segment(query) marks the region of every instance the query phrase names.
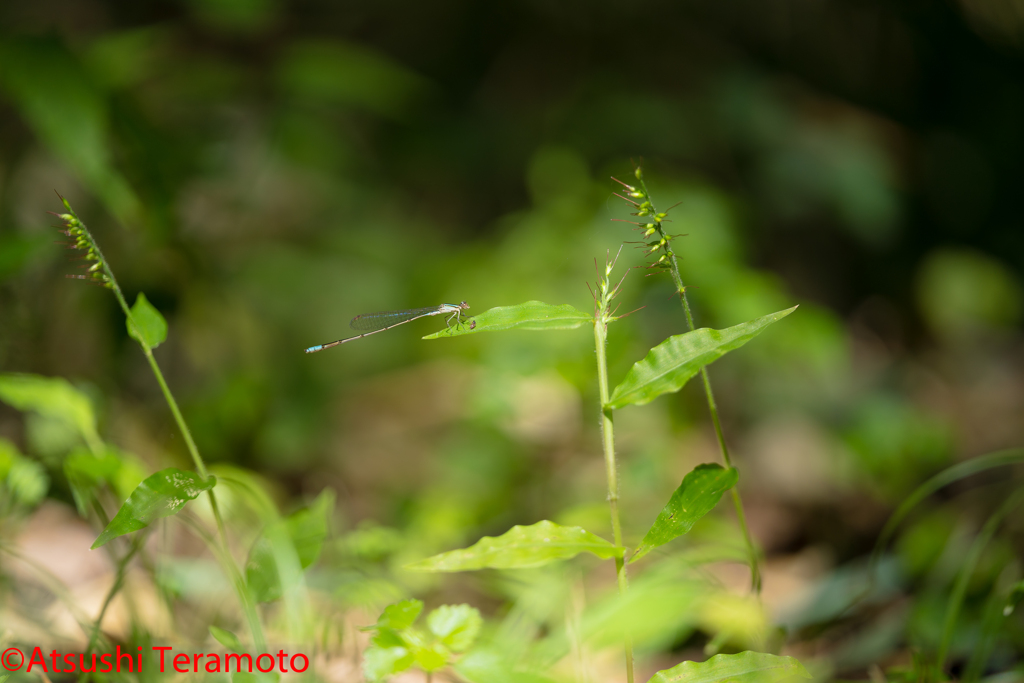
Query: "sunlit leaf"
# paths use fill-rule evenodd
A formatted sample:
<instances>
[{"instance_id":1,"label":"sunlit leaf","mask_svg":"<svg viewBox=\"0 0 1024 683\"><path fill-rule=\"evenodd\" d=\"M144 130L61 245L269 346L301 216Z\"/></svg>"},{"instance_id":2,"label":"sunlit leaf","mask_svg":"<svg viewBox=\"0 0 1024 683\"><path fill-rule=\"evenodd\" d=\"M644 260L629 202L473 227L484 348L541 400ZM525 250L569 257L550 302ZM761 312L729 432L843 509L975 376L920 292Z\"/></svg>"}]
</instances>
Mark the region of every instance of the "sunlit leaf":
<instances>
[{"instance_id":1,"label":"sunlit leaf","mask_svg":"<svg viewBox=\"0 0 1024 683\"><path fill-rule=\"evenodd\" d=\"M126 320L128 333L132 338L144 343L151 349L155 348L166 340L168 329L167 323L161 314L149 303L144 294L140 292L131 310L132 316Z\"/></svg>"},{"instance_id":2,"label":"sunlit leaf","mask_svg":"<svg viewBox=\"0 0 1024 683\"><path fill-rule=\"evenodd\" d=\"M726 353L742 346L755 337L769 325L792 313L797 307L793 307L722 330L703 328L671 337L652 349L644 359L634 364L624 379L614 390L606 407L613 409L618 409L628 405L643 405L663 394L677 391L703 367L718 359Z\"/></svg>"},{"instance_id":3,"label":"sunlit leaf","mask_svg":"<svg viewBox=\"0 0 1024 683\"><path fill-rule=\"evenodd\" d=\"M447 665L449 654L441 644L436 643L420 646L413 648L413 654L416 664L425 671L429 672L438 670Z\"/></svg>"},{"instance_id":4,"label":"sunlit leaf","mask_svg":"<svg viewBox=\"0 0 1024 683\"><path fill-rule=\"evenodd\" d=\"M92 549L100 547L113 538L144 528L157 519L175 514L188 502L215 485L216 480L213 476L203 480L193 473L167 467L145 479L129 497L93 544Z\"/></svg>"},{"instance_id":5,"label":"sunlit leaf","mask_svg":"<svg viewBox=\"0 0 1024 683\"><path fill-rule=\"evenodd\" d=\"M22 457L18 451L17 447L11 442L4 438L0 437L0 482L6 477L14 461Z\"/></svg>"},{"instance_id":6,"label":"sunlit leaf","mask_svg":"<svg viewBox=\"0 0 1024 683\"><path fill-rule=\"evenodd\" d=\"M301 569L307 569L318 557L327 534L327 521L333 507L333 495L325 490L309 508L298 511L284 520L268 527L252 547L246 566L246 581L254 597L259 603L279 599L283 590L277 555L279 551L272 540L277 537L292 547Z\"/></svg>"},{"instance_id":7,"label":"sunlit leaf","mask_svg":"<svg viewBox=\"0 0 1024 683\"><path fill-rule=\"evenodd\" d=\"M455 325L422 338L429 339L458 336L488 331L516 330L556 330L573 329L593 322L593 316L578 310L569 304L551 305L538 301L530 301L518 305L492 308L459 325Z\"/></svg>"},{"instance_id":8,"label":"sunlit leaf","mask_svg":"<svg viewBox=\"0 0 1024 683\"><path fill-rule=\"evenodd\" d=\"M482 618L478 610L466 604L458 605L442 605L430 613L427 619L428 628L435 635L449 648L454 652L463 652L471 647L482 626Z\"/></svg>"},{"instance_id":9,"label":"sunlit leaf","mask_svg":"<svg viewBox=\"0 0 1024 683\"><path fill-rule=\"evenodd\" d=\"M411 570L437 572L453 572L492 568L502 569L539 567L554 562L571 558L583 552L589 552L603 559L621 556L625 550L579 527L565 527L546 520L530 526L515 526L500 537L484 537L471 547L442 553L407 566Z\"/></svg>"},{"instance_id":10,"label":"sunlit leaf","mask_svg":"<svg viewBox=\"0 0 1024 683\"><path fill-rule=\"evenodd\" d=\"M630 562L638 560L654 548L664 544L690 531L694 524L715 507L724 492L736 484L738 477L737 471L733 468L726 469L716 464L701 464L687 474L651 527L632 556Z\"/></svg>"},{"instance_id":11,"label":"sunlit leaf","mask_svg":"<svg viewBox=\"0 0 1024 683\"><path fill-rule=\"evenodd\" d=\"M242 647L241 642L235 634L231 632L210 624L209 629L210 634L222 645L233 652L242 652Z\"/></svg>"},{"instance_id":12,"label":"sunlit leaf","mask_svg":"<svg viewBox=\"0 0 1024 683\"><path fill-rule=\"evenodd\" d=\"M400 646L387 648L371 647L366 649L363 655L363 672L368 681L380 681L390 676L409 668L414 663L414 657L407 648Z\"/></svg>"},{"instance_id":13,"label":"sunlit leaf","mask_svg":"<svg viewBox=\"0 0 1024 683\"><path fill-rule=\"evenodd\" d=\"M704 662L687 661L667 670L659 671L650 679L648 683L773 683L794 677L810 678L810 675L799 661L792 657L748 651L736 654L722 654L714 656Z\"/></svg>"},{"instance_id":14,"label":"sunlit leaf","mask_svg":"<svg viewBox=\"0 0 1024 683\"><path fill-rule=\"evenodd\" d=\"M91 403L87 396L76 389L63 378L50 378L27 374L4 373L0 375L0 399L19 410L36 412L48 417L58 419L75 428L92 448L98 445L100 441L96 428L96 421Z\"/></svg>"},{"instance_id":15,"label":"sunlit leaf","mask_svg":"<svg viewBox=\"0 0 1024 683\"><path fill-rule=\"evenodd\" d=\"M407 628L416 621L424 606L422 601L415 599L407 599L386 607L375 625L369 628L401 630Z\"/></svg>"}]
</instances>

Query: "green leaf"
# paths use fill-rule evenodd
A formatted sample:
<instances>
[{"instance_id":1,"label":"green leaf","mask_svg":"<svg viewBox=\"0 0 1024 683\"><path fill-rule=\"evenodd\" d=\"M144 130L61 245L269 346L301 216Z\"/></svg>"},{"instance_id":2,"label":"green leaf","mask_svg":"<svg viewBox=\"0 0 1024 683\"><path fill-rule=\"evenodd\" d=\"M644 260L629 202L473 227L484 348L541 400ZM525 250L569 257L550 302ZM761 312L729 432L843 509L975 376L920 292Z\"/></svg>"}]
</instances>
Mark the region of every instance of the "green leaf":
<instances>
[{"instance_id":1,"label":"green leaf","mask_svg":"<svg viewBox=\"0 0 1024 683\"><path fill-rule=\"evenodd\" d=\"M222 645L232 652L238 653L242 651L242 646L240 641L236 635L231 632L210 624L209 629L210 634Z\"/></svg>"},{"instance_id":2,"label":"green leaf","mask_svg":"<svg viewBox=\"0 0 1024 683\"><path fill-rule=\"evenodd\" d=\"M693 525L716 506L724 492L736 484L739 473L733 468L726 469L716 464L701 464L687 474L651 527L630 559L631 563L641 558L653 549L689 532Z\"/></svg>"},{"instance_id":3,"label":"green leaf","mask_svg":"<svg viewBox=\"0 0 1024 683\"><path fill-rule=\"evenodd\" d=\"M573 329L593 322L593 316L578 310L569 304L551 305L538 301L530 301L518 305L492 308L459 325L454 325L446 329L422 338L432 339L465 335L488 331L499 331L512 329L525 330L550 330Z\"/></svg>"},{"instance_id":4,"label":"green leaf","mask_svg":"<svg viewBox=\"0 0 1024 683\"><path fill-rule=\"evenodd\" d=\"M196 474L179 470L175 468L167 468L148 477L135 489L91 547L95 549L103 545L113 538L144 528L157 519L175 514L190 500L194 499L201 493L212 488L216 482L215 478L200 479Z\"/></svg>"},{"instance_id":5,"label":"green leaf","mask_svg":"<svg viewBox=\"0 0 1024 683\"><path fill-rule=\"evenodd\" d=\"M96 428L96 422L91 402L87 397L62 378L49 378L27 374L6 373L0 375L0 399L21 411L31 411L62 421L76 429L93 449L98 448L100 441Z\"/></svg>"},{"instance_id":6,"label":"green leaf","mask_svg":"<svg viewBox=\"0 0 1024 683\"><path fill-rule=\"evenodd\" d=\"M634 364L624 379L615 389L606 407L612 409L618 409L628 405L643 405L666 393L677 391L703 367L718 359L726 353L742 346L759 334L765 328L796 310L796 306L722 330L703 328L671 337L652 349L644 359Z\"/></svg>"},{"instance_id":7,"label":"green leaf","mask_svg":"<svg viewBox=\"0 0 1024 683\"><path fill-rule=\"evenodd\" d=\"M158 347L167 338L168 326L162 315L149 303L144 294L140 292L137 297L135 304L131 307L131 317L126 320L128 334L134 339L143 343L151 349Z\"/></svg>"},{"instance_id":8,"label":"green leaf","mask_svg":"<svg viewBox=\"0 0 1024 683\"><path fill-rule=\"evenodd\" d=\"M437 643L421 646L413 648L413 653L416 664L425 671L430 672L438 670L446 666L449 654L441 644Z\"/></svg>"},{"instance_id":9,"label":"green leaf","mask_svg":"<svg viewBox=\"0 0 1024 683\"><path fill-rule=\"evenodd\" d=\"M673 682L698 683L773 683L793 677L811 678L810 675L799 661L792 657L747 651L737 654L722 654L714 656L704 662L684 662L670 669L657 672L648 683L669 683Z\"/></svg>"},{"instance_id":10,"label":"green leaf","mask_svg":"<svg viewBox=\"0 0 1024 683\"><path fill-rule=\"evenodd\" d=\"M415 599L407 599L386 607L377 621L377 623L369 629L386 629L401 630L409 627L416 621L424 606L422 601Z\"/></svg>"},{"instance_id":11,"label":"green leaf","mask_svg":"<svg viewBox=\"0 0 1024 683\"><path fill-rule=\"evenodd\" d=\"M515 664L509 661L508 653L496 648L477 648L468 653L454 665L455 670L463 677L472 683L553 683L552 679L533 673L515 670Z\"/></svg>"},{"instance_id":12,"label":"green leaf","mask_svg":"<svg viewBox=\"0 0 1024 683\"><path fill-rule=\"evenodd\" d=\"M269 602L282 596L283 588L278 565L277 553L283 551L272 542L275 537L291 544L301 569L306 569L318 558L327 534L327 519L333 507L333 495L325 490L309 508L298 511L284 520L269 526L257 540L250 553L246 568L246 580L254 598L259 602Z\"/></svg>"},{"instance_id":13,"label":"green leaf","mask_svg":"<svg viewBox=\"0 0 1024 683\"><path fill-rule=\"evenodd\" d=\"M49 489L50 479L44 467L39 463L20 454L16 446L8 440L0 438L0 485L5 485L15 503L23 506L30 507L41 501Z\"/></svg>"},{"instance_id":14,"label":"green leaf","mask_svg":"<svg viewBox=\"0 0 1024 683\"><path fill-rule=\"evenodd\" d=\"M478 610L466 604L458 605L444 605L432 611L427 619L428 628L435 635L449 648L454 652L464 652L473 644L482 626L482 618Z\"/></svg>"},{"instance_id":15,"label":"green leaf","mask_svg":"<svg viewBox=\"0 0 1024 683\"><path fill-rule=\"evenodd\" d=\"M22 457L17 448L13 443L6 439L0 437L0 481L6 478L8 472L15 461Z\"/></svg>"},{"instance_id":16,"label":"green leaf","mask_svg":"<svg viewBox=\"0 0 1024 683\"><path fill-rule=\"evenodd\" d=\"M397 646L388 648L370 647L365 650L363 656L363 672L368 681L379 681L409 668L414 663L414 657L406 647Z\"/></svg>"},{"instance_id":17,"label":"green leaf","mask_svg":"<svg viewBox=\"0 0 1024 683\"><path fill-rule=\"evenodd\" d=\"M500 537L484 537L471 547L442 553L406 566L408 570L438 572L453 572L492 568L502 569L539 567L557 561L571 558L582 552L589 552L603 559L621 556L625 550L579 527L565 527L546 520L530 526L515 526Z\"/></svg>"},{"instance_id":18,"label":"green leaf","mask_svg":"<svg viewBox=\"0 0 1024 683\"><path fill-rule=\"evenodd\" d=\"M22 505L30 507L42 500L49 488L50 481L45 469L38 462L22 457L13 461L6 478L6 485L15 501Z\"/></svg>"}]
</instances>

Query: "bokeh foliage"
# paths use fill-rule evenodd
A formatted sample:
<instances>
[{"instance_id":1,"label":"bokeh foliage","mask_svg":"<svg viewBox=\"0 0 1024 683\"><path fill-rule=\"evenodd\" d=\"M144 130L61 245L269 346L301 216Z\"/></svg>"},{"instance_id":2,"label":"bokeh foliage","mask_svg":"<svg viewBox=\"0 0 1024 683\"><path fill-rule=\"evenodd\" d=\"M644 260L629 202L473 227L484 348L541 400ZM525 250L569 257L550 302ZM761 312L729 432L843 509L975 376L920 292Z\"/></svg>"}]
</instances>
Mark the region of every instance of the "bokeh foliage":
<instances>
[{"instance_id":1,"label":"bokeh foliage","mask_svg":"<svg viewBox=\"0 0 1024 683\"><path fill-rule=\"evenodd\" d=\"M218 0L142 4L56 0L0 6L0 370L64 378L90 399L81 424L4 397L0 415L0 510L11 525L26 521L45 499L76 505L75 455L123 450L109 476L121 500L143 476L168 467L189 467L188 454L113 299L102 288L64 278L79 272L47 222L57 188L88 219L131 302L142 291L171 329L156 353L205 457L237 484L226 508L254 544L274 516L267 498L294 515L327 488L338 493L333 533L309 582L349 607L377 608L413 592L520 611L500 628L548 629L556 619L544 596L565 577L483 577L458 587L392 571L408 562L545 518L602 532L607 526L597 434L593 350L585 330L504 333L425 342L436 318L310 357L301 349L343 336L353 314L468 300L474 312L536 300L589 310L593 259L633 238L607 176L626 177L642 155L660 206L673 206L671 227L699 325L724 328L800 303L800 311L712 369L755 532L770 559L795 562L809 596L777 615L799 647L824 649L836 672L862 672L872 663L910 666L910 652L933 652L960 563L979 530L1020 477L978 474L911 516L881 565L874 613L858 614L833 641L820 624L842 622L846 601L863 588L865 560L887 516L917 485L949 464L1024 442L1024 372L1020 360L1024 289L1024 213L1017 198L1024 157L1021 25L1008 0L934 4L829 1L808 7L790 2L375 4ZM627 541L634 548L686 471L716 458L701 396L692 388L618 415ZM1020 527L1011 515L972 573L950 659L968 671L972 650L994 622L993 659L1003 669L1020 660L1023 627L991 617L1020 573ZM619 379L653 346L686 330L666 277L631 274L621 300L628 316L611 332L610 371ZM164 592L201 605L220 590L209 561L171 553L158 571ZM703 647L706 614L648 646L651 652ZM736 542L724 513L694 529L696 538ZM200 639L222 614L215 610L178 623L182 633ZM653 575L651 597L671 581Z\"/></svg>"}]
</instances>

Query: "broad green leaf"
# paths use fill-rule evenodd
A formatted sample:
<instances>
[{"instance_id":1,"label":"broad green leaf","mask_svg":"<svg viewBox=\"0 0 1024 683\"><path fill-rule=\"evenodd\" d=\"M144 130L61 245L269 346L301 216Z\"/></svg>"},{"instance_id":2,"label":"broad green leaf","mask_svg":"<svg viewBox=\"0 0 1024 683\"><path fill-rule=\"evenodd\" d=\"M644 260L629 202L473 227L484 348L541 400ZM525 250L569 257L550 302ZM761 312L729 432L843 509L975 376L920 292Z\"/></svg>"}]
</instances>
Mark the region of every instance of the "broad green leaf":
<instances>
[{"instance_id":1,"label":"broad green leaf","mask_svg":"<svg viewBox=\"0 0 1024 683\"><path fill-rule=\"evenodd\" d=\"M100 547L113 538L144 528L157 519L175 514L190 500L194 499L201 493L212 488L216 482L215 478L200 479L198 475L173 468L168 468L151 475L139 484L93 544L92 549Z\"/></svg>"},{"instance_id":2,"label":"broad green leaf","mask_svg":"<svg viewBox=\"0 0 1024 683\"><path fill-rule=\"evenodd\" d=\"M240 641L237 636L233 633L224 629L212 625L208 627L210 633L218 642L229 650L237 653L242 651L242 646Z\"/></svg>"},{"instance_id":3,"label":"broad green leaf","mask_svg":"<svg viewBox=\"0 0 1024 683\"><path fill-rule=\"evenodd\" d=\"M472 645L482 626L482 618L478 610L466 604L458 605L443 605L432 611L427 618L428 629L435 635L449 648L455 652L464 652Z\"/></svg>"},{"instance_id":4,"label":"broad green leaf","mask_svg":"<svg viewBox=\"0 0 1024 683\"><path fill-rule=\"evenodd\" d=\"M736 654L722 654L714 656L704 662L684 662L670 669L657 672L648 683L774 683L793 677L812 678L799 661L792 657L747 651Z\"/></svg>"},{"instance_id":5,"label":"broad green leaf","mask_svg":"<svg viewBox=\"0 0 1024 683\"><path fill-rule=\"evenodd\" d=\"M161 314L149 303L144 294L140 292L137 297L135 304L131 308L131 317L125 320L129 336L143 343L152 350L166 340L168 329L167 323Z\"/></svg>"},{"instance_id":6,"label":"broad green leaf","mask_svg":"<svg viewBox=\"0 0 1024 683\"><path fill-rule=\"evenodd\" d=\"M687 474L651 527L630 559L631 563L641 558L654 548L664 544L690 531L694 524L715 507L724 492L736 484L738 477L737 469L732 468L726 469L716 464L701 464Z\"/></svg>"},{"instance_id":7,"label":"broad green leaf","mask_svg":"<svg viewBox=\"0 0 1024 683\"><path fill-rule=\"evenodd\" d=\"M63 421L78 430L89 446L94 449L99 447L100 441L96 428L96 422L91 403L87 396L76 389L63 378L50 378L27 374L6 373L0 375L0 399L21 411L31 411Z\"/></svg>"},{"instance_id":8,"label":"broad green leaf","mask_svg":"<svg viewBox=\"0 0 1024 683\"><path fill-rule=\"evenodd\" d=\"M677 391L703 367L718 359L726 353L742 346L759 334L763 329L793 312L798 307L794 307L722 330L703 328L671 337L652 349L644 359L635 363L624 379L614 390L606 407L613 409L618 409L628 405L643 405L663 394Z\"/></svg>"},{"instance_id":9,"label":"broad green leaf","mask_svg":"<svg viewBox=\"0 0 1024 683\"><path fill-rule=\"evenodd\" d=\"M386 607L375 625L368 628L373 629L386 629L401 630L409 627L416 621L424 606L422 601L415 599L407 599Z\"/></svg>"},{"instance_id":10,"label":"broad green leaf","mask_svg":"<svg viewBox=\"0 0 1024 683\"><path fill-rule=\"evenodd\" d=\"M414 663L414 657L406 647L397 646L388 648L371 647L366 649L363 654L363 672L368 681L380 681L390 676L409 668Z\"/></svg>"},{"instance_id":11,"label":"broad green leaf","mask_svg":"<svg viewBox=\"0 0 1024 683\"><path fill-rule=\"evenodd\" d=\"M557 561L571 558L582 552L589 552L603 559L621 556L625 550L579 527L565 527L546 520L530 526L515 526L500 537L484 537L471 547L442 553L406 566L410 570L436 572L453 572L492 568L503 569L539 567Z\"/></svg>"},{"instance_id":12,"label":"broad green leaf","mask_svg":"<svg viewBox=\"0 0 1024 683\"><path fill-rule=\"evenodd\" d=\"M518 305L492 308L459 325L453 325L445 330L423 337L423 339L432 339L465 335L488 331L499 331L512 329L525 330L550 330L573 329L593 322L593 316L578 310L569 304L551 305L538 301L530 301Z\"/></svg>"},{"instance_id":13,"label":"broad green leaf","mask_svg":"<svg viewBox=\"0 0 1024 683\"><path fill-rule=\"evenodd\" d=\"M325 490L309 508L298 511L284 520L268 527L252 547L246 566L246 580L254 598L259 602L266 602L280 598L283 588L278 570L277 551L271 537L277 535L291 544L302 569L306 569L318 558L327 534L327 519L333 507L333 495Z\"/></svg>"}]
</instances>

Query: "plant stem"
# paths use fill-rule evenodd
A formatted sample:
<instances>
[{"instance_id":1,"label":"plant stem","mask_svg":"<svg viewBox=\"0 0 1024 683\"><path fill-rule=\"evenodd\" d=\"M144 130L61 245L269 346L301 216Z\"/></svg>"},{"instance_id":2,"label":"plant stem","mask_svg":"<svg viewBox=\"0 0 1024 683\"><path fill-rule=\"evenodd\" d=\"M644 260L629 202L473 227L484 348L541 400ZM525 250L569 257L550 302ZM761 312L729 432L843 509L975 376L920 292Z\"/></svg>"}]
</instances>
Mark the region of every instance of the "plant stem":
<instances>
[{"instance_id":1,"label":"plant stem","mask_svg":"<svg viewBox=\"0 0 1024 683\"><path fill-rule=\"evenodd\" d=\"M265 642L262 627L243 577L231 554L225 527L213 489L207 490L212 511L215 519L221 546L222 563L230 574L248 623L255 645L259 648L264 648ZM204 479L208 478L208 472L190 431L155 359L152 349L141 336L136 339L143 351L175 420L182 434L198 474ZM64 205L87 237L91 247L95 250L98 260L107 278L107 282L131 326L137 329L132 313L112 271L97 242L86 226L75 214L65 200Z\"/></svg>"},{"instance_id":2,"label":"plant stem","mask_svg":"<svg viewBox=\"0 0 1024 683\"><path fill-rule=\"evenodd\" d=\"M600 299L594 329L601 411L602 442L605 460L609 505L614 543L618 548L623 546L620 518L618 504L619 499L616 458L614 444L613 410L607 406L609 399L609 388L606 353L609 289L606 273L605 280L600 286L602 295ZM625 595L628 589L628 579L624 556L617 556L615 560L618 587L620 595ZM626 663L627 683L634 683L633 661L633 651L631 638L627 636L624 643Z\"/></svg>"},{"instance_id":3,"label":"plant stem","mask_svg":"<svg viewBox=\"0 0 1024 683\"><path fill-rule=\"evenodd\" d=\"M730 492L746 547L751 574L751 588L760 595L762 585L759 564L759 555L750 533L741 499L736 487L732 487ZM724 464L729 468L733 468L728 448L724 436L715 399L706 366L700 369L707 402ZM668 255L669 269L686 317L688 328L691 332L696 329L694 320L686 293L686 287L682 280L676 256L666 245L665 250ZM668 236L665 232L661 220L657 218L654 223L657 229L659 237L668 241ZM650 194L642 175L638 179L644 194L650 201ZM652 204L652 213L657 217L657 213Z\"/></svg>"}]
</instances>

